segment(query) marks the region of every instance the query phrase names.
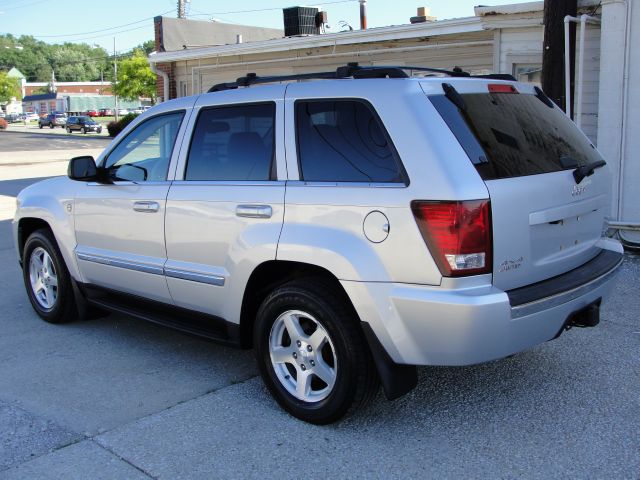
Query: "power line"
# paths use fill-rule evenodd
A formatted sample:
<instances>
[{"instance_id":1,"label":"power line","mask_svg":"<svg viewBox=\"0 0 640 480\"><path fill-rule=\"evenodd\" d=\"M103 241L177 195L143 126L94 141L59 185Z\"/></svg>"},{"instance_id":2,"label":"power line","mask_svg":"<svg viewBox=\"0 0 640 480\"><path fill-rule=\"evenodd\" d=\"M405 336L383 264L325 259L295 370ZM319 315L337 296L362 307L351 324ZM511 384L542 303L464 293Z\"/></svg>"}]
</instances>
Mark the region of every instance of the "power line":
<instances>
[{"instance_id":1,"label":"power line","mask_svg":"<svg viewBox=\"0 0 640 480\"><path fill-rule=\"evenodd\" d=\"M4 12L5 11L10 11L18 9L32 6L46 2L47 0L37 0L31 3L30 3L15 5L10 5L6 8L2 7Z\"/></svg>"},{"instance_id":2,"label":"power line","mask_svg":"<svg viewBox=\"0 0 640 480\"><path fill-rule=\"evenodd\" d=\"M136 27L129 29L111 32L100 35L86 37L75 39L69 40L69 42L78 42L91 39L107 37L112 36L119 34L151 27L150 25L141 25L143 26Z\"/></svg>"},{"instance_id":3,"label":"power line","mask_svg":"<svg viewBox=\"0 0 640 480\"><path fill-rule=\"evenodd\" d=\"M93 34L126 27L151 20L156 17L147 17L147 18L133 22L121 25L93 31L75 33L71 34L49 35L43 35L33 36L36 38L57 38L77 36ZM172 12L174 10L170 10L165 12L160 13L159 16L165 15Z\"/></svg>"},{"instance_id":4,"label":"power line","mask_svg":"<svg viewBox=\"0 0 640 480\"><path fill-rule=\"evenodd\" d=\"M253 9L247 10L243 10L220 12L202 13L190 15L187 16L189 17L204 16L223 15L245 13L250 13L268 11L282 10L283 7L272 7L270 8ZM351 3L359 0L337 0L335 1L326 2L320 3L313 3L314 6L322 6L326 5L346 3Z\"/></svg>"}]
</instances>

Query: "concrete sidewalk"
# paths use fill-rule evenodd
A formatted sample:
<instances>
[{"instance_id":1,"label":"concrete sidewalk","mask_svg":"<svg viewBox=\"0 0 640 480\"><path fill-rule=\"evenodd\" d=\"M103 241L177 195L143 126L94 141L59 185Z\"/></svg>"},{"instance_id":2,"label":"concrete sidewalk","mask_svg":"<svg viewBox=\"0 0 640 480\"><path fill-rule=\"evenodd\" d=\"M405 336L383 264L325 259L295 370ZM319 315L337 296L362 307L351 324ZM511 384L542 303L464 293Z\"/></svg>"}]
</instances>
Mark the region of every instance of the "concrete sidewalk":
<instances>
[{"instance_id":1,"label":"concrete sidewalk","mask_svg":"<svg viewBox=\"0 0 640 480\"><path fill-rule=\"evenodd\" d=\"M603 310L602 323L595 329L574 329L554 341L508 359L464 368L421 368L418 389L392 403L379 396L372 405L338 424L322 427L302 423L284 413L272 399L257 376L251 352L234 350L120 315L62 326L47 325L34 315L25 296L13 251L0 252L0 262L8 266L0 272L0 285L7 294L0 299L0 321L4 329L0 342L0 477L4 479L166 478L172 479L320 477L337 478L635 478L640 470L639 416L640 342L639 325L640 299L634 294L640 272L640 258L630 256L624 264L615 295Z\"/></svg>"}]
</instances>

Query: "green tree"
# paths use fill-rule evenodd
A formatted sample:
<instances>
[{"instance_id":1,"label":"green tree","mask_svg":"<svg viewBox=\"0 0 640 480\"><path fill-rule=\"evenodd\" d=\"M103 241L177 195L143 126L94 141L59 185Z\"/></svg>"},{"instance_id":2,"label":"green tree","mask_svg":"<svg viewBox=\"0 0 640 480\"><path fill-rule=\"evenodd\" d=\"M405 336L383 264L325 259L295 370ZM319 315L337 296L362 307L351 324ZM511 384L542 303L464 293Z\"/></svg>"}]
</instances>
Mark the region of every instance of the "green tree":
<instances>
[{"instance_id":1,"label":"green tree","mask_svg":"<svg viewBox=\"0 0 640 480\"><path fill-rule=\"evenodd\" d=\"M136 50L132 56L119 62L118 67L118 82L113 88L114 93L125 99L134 101L141 97L147 97L152 98L155 102L156 86L156 75L151 71L146 57L142 51Z\"/></svg>"},{"instance_id":2,"label":"green tree","mask_svg":"<svg viewBox=\"0 0 640 480\"><path fill-rule=\"evenodd\" d=\"M50 81L53 67L57 81L89 81L100 80L101 71L107 74L112 68L112 62L106 50L100 47L83 44L66 43L62 44L48 44L31 36L24 36L16 37L9 34L0 36L0 68L8 70L12 67L16 67L27 77L28 81Z\"/></svg>"},{"instance_id":3,"label":"green tree","mask_svg":"<svg viewBox=\"0 0 640 480\"><path fill-rule=\"evenodd\" d=\"M146 56L147 56L152 52L155 50L155 41L153 40L150 40L146 41L134 48L134 50L139 50L143 51Z\"/></svg>"},{"instance_id":4,"label":"green tree","mask_svg":"<svg viewBox=\"0 0 640 480\"><path fill-rule=\"evenodd\" d=\"M17 78L9 77L6 72L0 72L0 102L6 102L10 101L13 96L18 100L22 98L21 91L21 86L19 81Z\"/></svg>"}]
</instances>

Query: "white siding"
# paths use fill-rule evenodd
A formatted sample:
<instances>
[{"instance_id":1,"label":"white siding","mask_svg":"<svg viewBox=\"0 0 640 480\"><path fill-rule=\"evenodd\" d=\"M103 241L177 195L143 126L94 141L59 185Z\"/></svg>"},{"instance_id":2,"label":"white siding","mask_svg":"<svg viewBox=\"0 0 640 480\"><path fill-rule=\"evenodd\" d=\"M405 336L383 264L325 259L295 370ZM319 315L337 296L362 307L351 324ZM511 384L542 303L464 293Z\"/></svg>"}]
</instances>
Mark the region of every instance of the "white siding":
<instances>
[{"instance_id":1,"label":"white siding","mask_svg":"<svg viewBox=\"0 0 640 480\"><path fill-rule=\"evenodd\" d=\"M582 103L581 127L584 133L595 143L597 139L598 107L599 89L600 55L600 42L601 38L600 34L601 30L599 25L588 24L585 33L584 56L585 54L582 91L583 92ZM576 53L576 88L573 101L574 105L574 112L577 112L578 91L579 39L579 26L577 30Z\"/></svg>"},{"instance_id":2,"label":"white siding","mask_svg":"<svg viewBox=\"0 0 640 480\"><path fill-rule=\"evenodd\" d=\"M248 55L239 55L178 62L174 64L176 85L187 82L187 94L206 92L215 83L229 82L250 72L255 72L262 76L334 70L339 66L355 61L363 65L405 65L426 66L449 69L458 66L473 73L486 73L493 70L493 33L484 31L475 33L443 36L436 41L417 38L399 41L349 45Z\"/></svg>"},{"instance_id":3,"label":"white siding","mask_svg":"<svg viewBox=\"0 0 640 480\"><path fill-rule=\"evenodd\" d=\"M542 26L524 28L507 28L501 29L500 40L500 53L499 58L500 64L499 68L500 73L514 74L514 64L537 64L542 65L542 54L543 32Z\"/></svg>"}]
</instances>

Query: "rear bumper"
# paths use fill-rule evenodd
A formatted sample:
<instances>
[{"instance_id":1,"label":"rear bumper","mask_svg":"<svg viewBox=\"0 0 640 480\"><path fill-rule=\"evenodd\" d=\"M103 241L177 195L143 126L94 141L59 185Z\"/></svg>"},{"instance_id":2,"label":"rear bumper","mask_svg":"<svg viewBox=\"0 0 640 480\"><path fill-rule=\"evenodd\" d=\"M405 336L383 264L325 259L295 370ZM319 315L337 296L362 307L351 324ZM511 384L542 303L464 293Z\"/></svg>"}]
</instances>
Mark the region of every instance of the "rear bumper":
<instances>
[{"instance_id":1,"label":"rear bumper","mask_svg":"<svg viewBox=\"0 0 640 480\"><path fill-rule=\"evenodd\" d=\"M505 292L490 285L454 290L416 285L360 282L342 282L362 320L367 322L393 361L400 364L419 365L468 365L504 357L531 347L556 337L571 314L608 295L615 274L622 261L622 253L606 250L582 266L558 277L510 292Z\"/></svg>"}]
</instances>

